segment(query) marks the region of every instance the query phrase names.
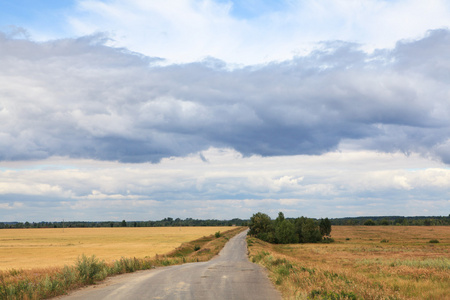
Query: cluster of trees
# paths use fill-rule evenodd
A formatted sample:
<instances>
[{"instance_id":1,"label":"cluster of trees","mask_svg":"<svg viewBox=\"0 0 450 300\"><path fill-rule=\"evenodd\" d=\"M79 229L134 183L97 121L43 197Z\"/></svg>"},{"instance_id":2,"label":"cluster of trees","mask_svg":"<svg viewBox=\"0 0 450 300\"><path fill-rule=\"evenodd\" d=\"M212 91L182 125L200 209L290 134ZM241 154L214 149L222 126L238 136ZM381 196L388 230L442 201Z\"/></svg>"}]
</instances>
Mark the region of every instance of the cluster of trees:
<instances>
[{"instance_id":1,"label":"cluster of trees","mask_svg":"<svg viewBox=\"0 0 450 300\"><path fill-rule=\"evenodd\" d=\"M235 218L231 220L201 220L189 218L182 220L178 218L174 219L169 217L158 221L115 221L87 222L74 221L56 222L23 222L16 222L0 223L0 229L5 228L67 228L74 227L78 228L89 227L167 227L174 226L172 227L185 226L246 226L248 221Z\"/></svg>"},{"instance_id":2,"label":"cluster of trees","mask_svg":"<svg viewBox=\"0 0 450 300\"><path fill-rule=\"evenodd\" d=\"M278 216L274 221L266 214L259 212L250 217L249 227L250 229L249 234L267 242L280 244L303 243L313 243L318 242L324 239L331 239L331 223L328 218L322 219L318 222L317 220L303 217L292 219L286 219L283 213L279 212Z\"/></svg>"}]
</instances>

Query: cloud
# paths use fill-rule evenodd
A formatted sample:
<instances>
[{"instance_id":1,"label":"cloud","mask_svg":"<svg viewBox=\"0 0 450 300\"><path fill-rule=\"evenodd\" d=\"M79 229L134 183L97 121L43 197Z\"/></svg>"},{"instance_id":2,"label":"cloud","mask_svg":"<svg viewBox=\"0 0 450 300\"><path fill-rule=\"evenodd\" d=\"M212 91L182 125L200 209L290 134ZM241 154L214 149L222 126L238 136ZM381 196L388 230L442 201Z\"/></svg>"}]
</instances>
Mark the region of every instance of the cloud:
<instances>
[{"instance_id":1,"label":"cloud","mask_svg":"<svg viewBox=\"0 0 450 300\"><path fill-rule=\"evenodd\" d=\"M156 65L156 59L105 45L107 38L101 35L39 43L0 35L0 78L3 84L0 90L0 160L42 159L53 156L63 156L127 162L157 162L166 157L183 156L213 147L234 149L243 154L269 156L326 153L340 148L367 149L390 152L401 151L407 153L415 152L438 157L449 164L447 151L450 134L448 116L450 112L449 96L450 32L446 30L434 30L418 41L399 42L393 50L380 50L368 55L354 44L342 42L325 42L309 55L281 62L229 70L225 63L212 59L197 63L163 66Z\"/></svg>"},{"instance_id":2,"label":"cloud","mask_svg":"<svg viewBox=\"0 0 450 300\"><path fill-rule=\"evenodd\" d=\"M450 6L447 0L431 0L426 2L419 0L362 0L358 1L330 0L307 1L303 0L265 1L203 0L173 0L169 3L147 0L75 0L46 3L42 3L36 6L26 0L17 0L12 4L0 4L0 30L4 30L10 25L27 28L33 38L42 41L78 36L85 36L100 32L107 32L112 38L107 45L118 47L124 47L148 56L165 58L167 63L184 63L202 60L206 57L213 57L226 61L231 64L250 65L291 59L295 56L309 53L317 42L335 40L349 41L361 44L368 52L382 48L393 48L398 40L407 39L416 39L429 29L446 28L450 26Z\"/></svg>"},{"instance_id":3,"label":"cloud","mask_svg":"<svg viewBox=\"0 0 450 300\"><path fill-rule=\"evenodd\" d=\"M168 216L184 218L248 218L257 211L264 211L275 217L279 211L284 211L288 216L335 217L366 215L441 215L448 205L450 180L450 170L441 163L429 160L417 154L385 153L370 151L355 151L333 152L316 156L299 155L287 157L266 157L256 156L244 157L234 150L212 148L202 152L208 160L207 164L197 155L163 159L159 164L143 163L126 163L53 157L45 160L22 162L3 162L4 170L0 170L0 206L6 213L0 215L2 221L26 220L30 221L55 220L137 220L160 219Z\"/></svg>"},{"instance_id":4,"label":"cloud","mask_svg":"<svg viewBox=\"0 0 450 300\"><path fill-rule=\"evenodd\" d=\"M154 1L138 0L116 1L83 0L77 2L76 9L69 14L67 23L72 27L72 35L89 35L95 32L108 32L115 37L111 45L123 47L151 56L164 57L171 62L182 63L197 61L210 56L232 63L248 65L292 59L296 55L308 53L318 41L343 40L363 44L366 50L373 50L379 48L393 48L399 39L416 39L427 30L450 26L450 7L446 0L434 0L427 2L416 0L398 0L394 1L374 0L349 1L341 0L330 0L310 1L300 0L290 1L250 1L172 0L169 5Z\"/></svg>"}]
</instances>

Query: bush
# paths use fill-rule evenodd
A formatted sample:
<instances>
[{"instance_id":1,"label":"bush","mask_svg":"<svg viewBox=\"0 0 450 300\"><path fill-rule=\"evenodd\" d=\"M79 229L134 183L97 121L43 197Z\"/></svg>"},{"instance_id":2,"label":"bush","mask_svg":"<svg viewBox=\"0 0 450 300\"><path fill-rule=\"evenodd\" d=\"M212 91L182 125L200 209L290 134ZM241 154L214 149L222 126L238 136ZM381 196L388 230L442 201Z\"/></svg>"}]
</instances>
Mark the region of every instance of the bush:
<instances>
[{"instance_id":1,"label":"bush","mask_svg":"<svg viewBox=\"0 0 450 300\"><path fill-rule=\"evenodd\" d=\"M95 256L87 257L84 253L80 259L79 257L76 265L76 269L78 270L80 280L84 283L93 284L97 280L103 280L107 275L107 267L103 261L100 262Z\"/></svg>"},{"instance_id":2,"label":"bush","mask_svg":"<svg viewBox=\"0 0 450 300\"><path fill-rule=\"evenodd\" d=\"M342 291L339 293L333 291L321 290L312 290L308 296L308 299L318 299L333 300L346 299L355 300L359 298L352 292L347 293L349 292Z\"/></svg>"},{"instance_id":3,"label":"bush","mask_svg":"<svg viewBox=\"0 0 450 300\"><path fill-rule=\"evenodd\" d=\"M65 287L69 287L74 284L75 284L77 279L77 275L73 268L66 266L64 266L64 267L61 274L58 275L60 281L62 281Z\"/></svg>"},{"instance_id":4,"label":"bush","mask_svg":"<svg viewBox=\"0 0 450 300\"><path fill-rule=\"evenodd\" d=\"M270 254L269 252L263 251L262 252L258 252L258 254L254 256L253 255L252 262L255 263L256 263L260 261Z\"/></svg>"},{"instance_id":5,"label":"bush","mask_svg":"<svg viewBox=\"0 0 450 300\"><path fill-rule=\"evenodd\" d=\"M439 243L439 240L435 239L433 239L428 242L430 243Z\"/></svg>"},{"instance_id":6,"label":"bush","mask_svg":"<svg viewBox=\"0 0 450 300\"><path fill-rule=\"evenodd\" d=\"M199 245L195 245L194 247L194 251L196 251L200 250L201 247Z\"/></svg>"},{"instance_id":7,"label":"bush","mask_svg":"<svg viewBox=\"0 0 450 300\"><path fill-rule=\"evenodd\" d=\"M371 219L370 219L366 221L365 221L363 225L368 226L373 226L377 224Z\"/></svg>"},{"instance_id":8,"label":"bush","mask_svg":"<svg viewBox=\"0 0 450 300\"><path fill-rule=\"evenodd\" d=\"M116 269L119 265L120 266L121 274L124 270L124 272L129 273L134 272L137 270L141 269L140 263L138 259L134 258L126 258L122 257L119 261L115 263L115 267Z\"/></svg>"},{"instance_id":9,"label":"bush","mask_svg":"<svg viewBox=\"0 0 450 300\"><path fill-rule=\"evenodd\" d=\"M222 237L221 236L221 235L220 231L219 231L215 233L215 237L218 238Z\"/></svg>"},{"instance_id":10,"label":"bush","mask_svg":"<svg viewBox=\"0 0 450 300\"><path fill-rule=\"evenodd\" d=\"M326 243L326 244L330 243L334 243L335 241L333 238L329 237L325 237L322 239L322 243Z\"/></svg>"}]
</instances>

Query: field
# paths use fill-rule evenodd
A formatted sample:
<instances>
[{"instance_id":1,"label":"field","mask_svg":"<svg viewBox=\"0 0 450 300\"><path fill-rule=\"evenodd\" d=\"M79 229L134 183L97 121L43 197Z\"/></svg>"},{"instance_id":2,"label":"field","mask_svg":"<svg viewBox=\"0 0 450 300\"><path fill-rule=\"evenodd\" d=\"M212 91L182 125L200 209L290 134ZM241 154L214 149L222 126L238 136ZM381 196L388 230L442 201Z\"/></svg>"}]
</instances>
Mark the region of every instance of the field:
<instances>
[{"instance_id":1,"label":"field","mask_svg":"<svg viewBox=\"0 0 450 300\"><path fill-rule=\"evenodd\" d=\"M213 234L218 231L224 232L233 228L227 227L155 227L135 228L129 227L125 228L92 228L38 229L0 229L0 270L57 267L61 267L65 265L73 265L79 256L83 254L87 256L95 255L99 259L109 262L125 257L135 257L139 258L152 257L158 254L164 254L173 250L183 243Z\"/></svg>"},{"instance_id":2,"label":"field","mask_svg":"<svg viewBox=\"0 0 450 300\"><path fill-rule=\"evenodd\" d=\"M306 244L272 245L253 238L248 239L251 259L269 269L271 278L286 299L443 299L450 299L450 227L428 226L405 227L401 226L333 226L331 234L336 242L328 244Z\"/></svg>"}]
</instances>

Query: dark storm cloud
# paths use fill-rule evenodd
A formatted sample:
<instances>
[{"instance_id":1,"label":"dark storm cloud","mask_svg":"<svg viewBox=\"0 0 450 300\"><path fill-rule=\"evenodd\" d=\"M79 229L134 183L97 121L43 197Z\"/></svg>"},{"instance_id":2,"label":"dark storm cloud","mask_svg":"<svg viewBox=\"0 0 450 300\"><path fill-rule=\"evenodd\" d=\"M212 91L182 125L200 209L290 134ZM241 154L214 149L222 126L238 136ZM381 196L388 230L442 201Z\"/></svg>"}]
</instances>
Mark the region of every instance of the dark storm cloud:
<instances>
[{"instance_id":1,"label":"dark storm cloud","mask_svg":"<svg viewBox=\"0 0 450 300\"><path fill-rule=\"evenodd\" d=\"M212 147L226 147L235 149L246 155L256 154L265 156L305 154L319 154L335 149L343 142L362 148L384 151L418 152L429 155L437 155L449 163L450 69L450 31L437 29L419 41L399 42L393 50L379 50L370 55L358 49L358 45L342 42L326 42L309 55L287 61L230 70L224 62L212 59L190 64L157 66L159 59L149 58L121 49L107 47L102 35L38 43L0 35L0 160L13 160L43 158L56 155L131 162L158 161L163 157L182 156Z\"/></svg>"}]
</instances>

